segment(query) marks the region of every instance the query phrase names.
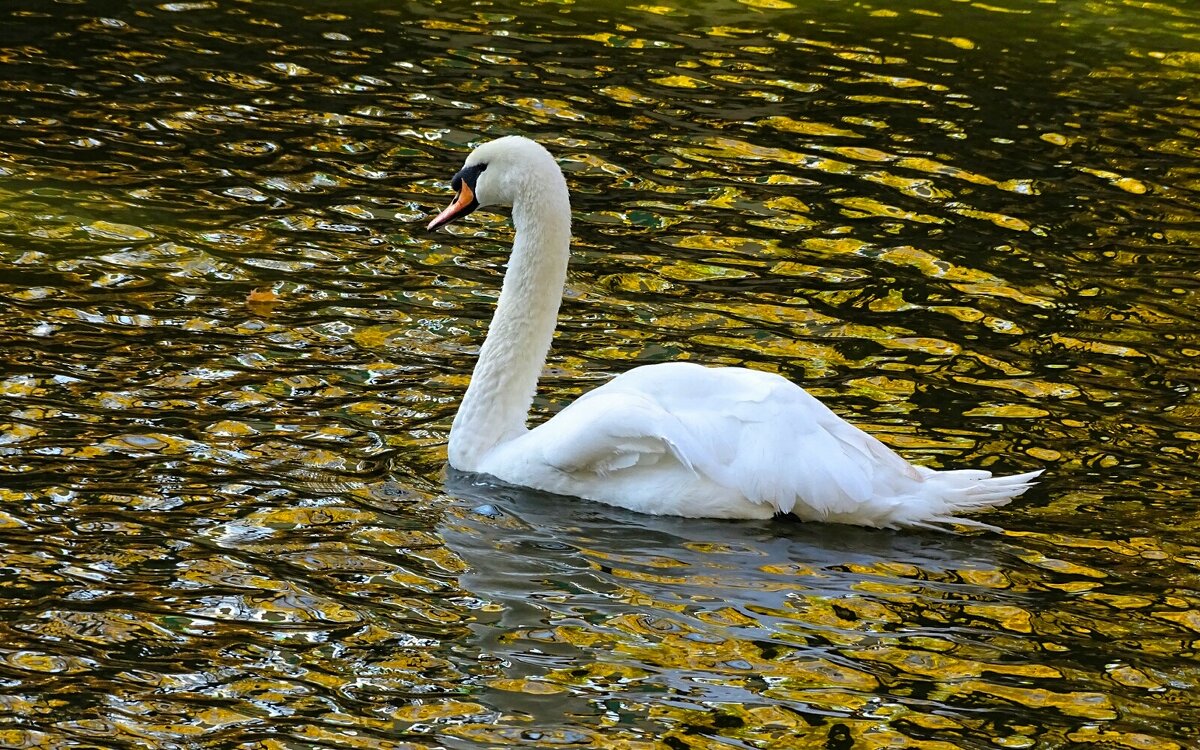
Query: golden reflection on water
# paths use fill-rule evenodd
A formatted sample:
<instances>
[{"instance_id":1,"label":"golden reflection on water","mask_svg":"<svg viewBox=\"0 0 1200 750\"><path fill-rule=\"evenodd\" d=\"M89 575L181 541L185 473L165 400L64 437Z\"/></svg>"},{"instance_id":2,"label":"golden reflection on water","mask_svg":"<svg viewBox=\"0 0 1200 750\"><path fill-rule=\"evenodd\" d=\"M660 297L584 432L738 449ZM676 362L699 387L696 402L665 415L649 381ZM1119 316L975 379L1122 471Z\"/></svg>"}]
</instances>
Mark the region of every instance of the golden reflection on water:
<instances>
[{"instance_id":1,"label":"golden reflection on water","mask_svg":"<svg viewBox=\"0 0 1200 750\"><path fill-rule=\"evenodd\" d=\"M1185 4L953 3L915 7L750 1L675 5L322 6L216 1L127 5L93 0L0 9L0 213L0 421L1 745L29 746L790 748L1194 747L1199 740L1200 550L1192 491L1200 443L1193 368L1197 356L1195 55L1186 48L1200 20ZM443 475L445 436L496 297L511 231L502 215L486 212L440 236L420 231L471 143L509 131L540 137L560 155L574 194L576 249L558 337L536 406L544 414L631 364L681 358L785 373L912 459L926 464L1049 469L1041 488L988 518L1006 535L956 536L651 518Z\"/></svg>"}]
</instances>

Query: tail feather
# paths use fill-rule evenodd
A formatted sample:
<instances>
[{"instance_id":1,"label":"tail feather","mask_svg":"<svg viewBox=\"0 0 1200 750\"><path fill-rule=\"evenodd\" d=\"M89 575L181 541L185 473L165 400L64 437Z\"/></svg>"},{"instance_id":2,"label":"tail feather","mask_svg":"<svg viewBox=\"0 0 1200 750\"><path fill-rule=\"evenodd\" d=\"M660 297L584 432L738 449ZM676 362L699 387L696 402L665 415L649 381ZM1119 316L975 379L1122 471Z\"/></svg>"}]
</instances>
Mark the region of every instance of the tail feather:
<instances>
[{"instance_id":1,"label":"tail feather","mask_svg":"<svg viewBox=\"0 0 1200 750\"><path fill-rule=\"evenodd\" d=\"M903 526L941 529L945 525L960 525L1000 532L1001 529L974 519L964 518L961 514L1004 505L1027 490L1038 476L1042 474L1042 470L1007 476L993 477L988 472L976 470L950 470L924 474L920 495L924 503L901 503L906 510L917 511L923 506L924 513L914 512L906 518L893 518L894 525Z\"/></svg>"},{"instance_id":2,"label":"tail feather","mask_svg":"<svg viewBox=\"0 0 1200 750\"><path fill-rule=\"evenodd\" d=\"M958 525L998 533L1003 533L1003 529L997 526L985 523L976 519L953 516L940 516L928 519L923 523L910 525L936 531L947 531L946 526Z\"/></svg>"}]
</instances>

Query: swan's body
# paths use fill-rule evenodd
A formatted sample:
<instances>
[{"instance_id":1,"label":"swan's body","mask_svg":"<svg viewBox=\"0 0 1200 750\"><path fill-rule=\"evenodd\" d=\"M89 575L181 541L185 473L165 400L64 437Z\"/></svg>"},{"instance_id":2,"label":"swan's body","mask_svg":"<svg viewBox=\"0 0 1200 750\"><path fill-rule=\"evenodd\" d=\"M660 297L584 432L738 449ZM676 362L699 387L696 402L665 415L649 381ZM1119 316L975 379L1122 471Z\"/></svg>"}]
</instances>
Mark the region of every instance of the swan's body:
<instances>
[{"instance_id":1,"label":"swan's body","mask_svg":"<svg viewBox=\"0 0 1200 750\"><path fill-rule=\"evenodd\" d=\"M456 200L429 224L432 229L464 216L479 205L512 205L516 237L497 308L468 389L449 435L449 462L455 469L492 475L509 483L584 498L647 513L720 518L764 518L790 512L802 519L881 527L926 526L951 522L987 526L958 515L1005 503L1025 490L1040 472L994 478L986 470L936 471L912 465L875 438L843 420L800 387L777 375L740 368L710 368L683 362L640 366L587 393L546 422L529 431L525 424L555 326L569 256L570 208L565 178L550 154L534 141L513 136L486 143L473 151L454 181Z\"/></svg>"}]
</instances>

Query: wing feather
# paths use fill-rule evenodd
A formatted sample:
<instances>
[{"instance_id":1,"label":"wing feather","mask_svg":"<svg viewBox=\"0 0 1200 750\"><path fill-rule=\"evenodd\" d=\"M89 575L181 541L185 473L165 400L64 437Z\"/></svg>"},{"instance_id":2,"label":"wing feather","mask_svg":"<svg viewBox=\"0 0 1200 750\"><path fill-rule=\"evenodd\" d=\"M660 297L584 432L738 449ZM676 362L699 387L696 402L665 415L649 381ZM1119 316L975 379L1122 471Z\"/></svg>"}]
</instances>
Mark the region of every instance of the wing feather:
<instances>
[{"instance_id":1,"label":"wing feather","mask_svg":"<svg viewBox=\"0 0 1200 750\"><path fill-rule=\"evenodd\" d=\"M669 458L715 483L739 492L748 500L788 512L805 505L805 515L820 517L848 513L877 497L880 485L920 479L915 469L873 437L845 422L803 389L776 375L737 368L707 368L685 362L635 368L584 396L536 430L545 462L565 473L607 476Z\"/></svg>"}]
</instances>

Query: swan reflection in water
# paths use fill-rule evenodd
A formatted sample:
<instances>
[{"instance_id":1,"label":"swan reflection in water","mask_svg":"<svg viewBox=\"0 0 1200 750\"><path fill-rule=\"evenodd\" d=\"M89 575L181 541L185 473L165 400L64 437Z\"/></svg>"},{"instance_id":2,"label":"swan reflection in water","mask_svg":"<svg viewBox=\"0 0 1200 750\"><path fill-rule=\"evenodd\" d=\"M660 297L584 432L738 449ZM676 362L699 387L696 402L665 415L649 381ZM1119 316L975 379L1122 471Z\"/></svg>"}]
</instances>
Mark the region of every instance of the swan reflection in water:
<instances>
[{"instance_id":1,"label":"swan reflection in water","mask_svg":"<svg viewBox=\"0 0 1200 750\"><path fill-rule=\"evenodd\" d=\"M540 721L562 721L562 700L574 701L589 692L639 703L657 692L672 701L786 705L805 714L852 715L844 707L880 699L879 662L860 658L869 649L939 642L938 653L982 648L990 636L959 618L966 606L992 604L1027 607L1026 596L994 586L1007 543L991 537L803 523L787 519L736 522L647 515L507 485L449 469L445 488L455 498L437 529L445 542L471 569L460 576L459 587L476 600L475 645L481 652L504 655L508 675L568 684L575 696L556 695L558 707L526 706ZM625 675L621 680L592 680L591 670ZM913 649L916 659L928 656L922 644ZM795 675L808 672L816 675L810 683Z\"/></svg>"},{"instance_id":2,"label":"swan reflection in water","mask_svg":"<svg viewBox=\"0 0 1200 750\"><path fill-rule=\"evenodd\" d=\"M961 569L996 570L998 551L1008 545L981 537L926 532L877 530L841 525L810 524L791 519L732 521L647 515L596 503L586 503L447 469L445 489L457 500L438 529L449 546L473 567L464 580L488 582L487 590L503 598L510 589L519 600L592 590L604 596L589 603L610 604L617 590L636 584L640 592L677 603L719 601L777 606L786 594L800 590L828 596L855 596L854 585L880 577L850 571L888 565L903 566L929 576L906 582L955 590L970 585L949 581ZM658 572L671 582L613 576L613 568L644 573ZM789 591L780 593L776 584L785 584Z\"/></svg>"}]
</instances>

